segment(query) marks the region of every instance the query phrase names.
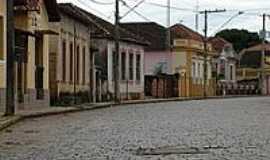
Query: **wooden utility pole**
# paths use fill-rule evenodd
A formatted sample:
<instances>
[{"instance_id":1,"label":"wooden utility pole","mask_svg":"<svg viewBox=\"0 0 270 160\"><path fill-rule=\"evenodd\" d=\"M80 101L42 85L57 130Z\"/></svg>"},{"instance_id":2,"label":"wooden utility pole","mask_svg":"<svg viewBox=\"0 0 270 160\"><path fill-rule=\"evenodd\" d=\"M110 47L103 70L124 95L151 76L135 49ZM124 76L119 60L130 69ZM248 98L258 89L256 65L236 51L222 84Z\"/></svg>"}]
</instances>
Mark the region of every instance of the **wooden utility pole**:
<instances>
[{"instance_id":1,"label":"wooden utility pole","mask_svg":"<svg viewBox=\"0 0 270 160\"><path fill-rule=\"evenodd\" d=\"M14 13L14 4L13 0L6 0L7 8L7 59L6 72L7 70L6 79L6 102L6 106L5 115L7 116L11 116L15 114L15 101L14 80L15 74L14 70L15 52L15 40Z\"/></svg>"},{"instance_id":2,"label":"wooden utility pole","mask_svg":"<svg viewBox=\"0 0 270 160\"><path fill-rule=\"evenodd\" d=\"M208 59L207 61L208 55L208 48L207 44L208 40L208 14L211 13L218 13L227 11L225 10L221 10L215 9L217 10L209 10L201 11L200 14L204 14L205 18L204 20L205 20L204 37L204 41L203 39L204 45L204 88L203 86L204 90L204 98L208 97L207 96L207 85L208 75L207 71L208 73L207 63Z\"/></svg>"},{"instance_id":3,"label":"wooden utility pole","mask_svg":"<svg viewBox=\"0 0 270 160\"><path fill-rule=\"evenodd\" d=\"M113 63L114 67L114 81L115 79L114 89L115 93L114 98L115 102L120 103L120 93L119 88L120 90L119 77L119 39L120 41L119 28L120 19L119 12L119 0L115 0L115 36L114 34L115 40L115 53L113 55L114 59Z\"/></svg>"},{"instance_id":4,"label":"wooden utility pole","mask_svg":"<svg viewBox=\"0 0 270 160\"><path fill-rule=\"evenodd\" d=\"M265 86L265 48L266 32L266 16L270 16L269 15L263 14L263 23L262 38L262 44L261 59L261 71L260 84L261 94L265 94L265 90L264 92Z\"/></svg>"},{"instance_id":5,"label":"wooden utility pole","mask_svg":"<svg viewBox=\"0 0 270 160\"><path fill-rule=\"evenodd\" d=\"M170 30L171 20L171 0L167 0L167 32L166 41L167 39L166 44L167 48L170 54L171 48L171 34Z\"/></svg>"}]
</instances>

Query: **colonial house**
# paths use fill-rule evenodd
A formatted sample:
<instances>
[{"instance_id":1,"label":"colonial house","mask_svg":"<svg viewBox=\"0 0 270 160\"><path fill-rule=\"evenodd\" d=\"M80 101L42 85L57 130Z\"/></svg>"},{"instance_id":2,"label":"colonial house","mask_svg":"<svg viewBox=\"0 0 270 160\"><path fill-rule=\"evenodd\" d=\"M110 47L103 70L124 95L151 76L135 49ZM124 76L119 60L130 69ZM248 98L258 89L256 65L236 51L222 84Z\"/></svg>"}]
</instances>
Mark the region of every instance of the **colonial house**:
<instances>
[{"instance_id":1,"label":"colonial house","mask_svg":"<svg viewBox=\"0 0 270 160\"><path fill-rule=\"evenodd\" d=\"M93 45L98 51L95 55L95 64L97 69L96 76L96 94L97 92L96 100L99 101L111 100L115 92L114 89L115 80L114 73L114 65L116 61L114 58L115 51L114 30L114 25L93 14L82 9L78 8L83 12L86 17L93 20L93 31L91 35L93 41ZM148 43L142 38L136 35L125 29L120 27L120 54L118 57L120 75L119 77L120 85L120 89L121 99L144 99L144 72L143 68L144 64L144 48Z\"/></svg>"},{"instance_id":2,"label":"colonial house","mask_svg":"<svg viewBox=\"0 0 270 160\"><path fill-rule=\"evenodd\" d=\"M6 85L6 28L6 0L0 0L0 37L0 111L4 109L5 103L5 95L6 89L5 91Z\"/></svg>"},{"instance_id":3,"label":"colonial house","mask_svg":"<svg viewBox=\"0 0 270 160\"><path fill-rule=\"evenodd\" d=\"M165 74L169 77L175 77L173 78L168 78L171 80L162 80L161 85L165 87L157 86L158 80L147 83L146 88L146 92L157 92L157 94L153 94L158 96L158 91L155 91L159 88L165 92L163 97L169 97L165 95L173 92L175 93L169 96L185 97L198 96L203 96L204 62L204 56L203 37L198 33L181 24L174 25L169 28L171 37L171 48L168 49L166 46L166 33L168 29L158 24L153 22L147 23L127 23L121 24L126 27L132 31L144 37L151 44L146 48L145 57L145 72L148 78L150 74L150 80L153 75L157 75L157 73ZM213 53L211 44L208 44L207 67L208 76L207 79L207 95L214 95L215 91L214 84L215 84L212 78L211 61L214 54ZM153 87L153 83L156 85ZM169 87L171 89L165 89Z\"/></svg>"},{"instance_id":4,"label":"colonial house","mask_svg":"<svg viewBox=\"0 0 270 160\"><path fill-rule=\"evenodd\" d=\"M92 29L91 27L92 21L83 14L77 7L70 3L63 4L59 4L59 10L61 17L61 21L56 23L51 23L51 28L54 28L60 34L56 36L50 36L50 75L49 73L50 81L50 88L51 100L52 104L67 103L79 103L88 102L92 100L93 91L94 85L93 79L94 66L93 62L94 58L94 54L91 47L91 38L90 36Z\"/></svg>"},{"instance_id":5,"label":"colonial house","mask_svg":"<svg viewBox=\"0 0 270 160\"><path fill-rule=\"evenodd\" d=\"M238 69L237 70L237 80L239 84L247 85L251 85L255 86L258 90L261 90L261 93L265 95L270 95L270 44L265 44L264 49L265 47L265 64L263 69L262 66L262 55L263 45L259 44L246 49L240 52L240 65ZM264 73L264 77L263 81L261 81L261 77L262 73Z\"/></svg>"},{"instance_id":6,"label":"colonial house","mask_svg":"<svg viewBox=\"0 0 270 160\"><path fill-rule=\"evenodd\" d=\"M211 62L214 55L213 48L211 44L207 42L207 55L205 55L204 48L204 37L198 33L187 27L181 24L176 24L170 28L172 39L173 46L172 53L172 67L173 71L180 74L182 78L180 80L179 90L180 96L193 97L199 97L204 95L204 82L206 83L206 89L205 91L207 96L211 96L215 95L215 81L212 77L212 69ZM206 71L207 79L204 81L204 74L205 70L204 65L206 61Z\"/></svg>"},{"instance_id":7,"label":"colonial house","mask_svg":"<svg viewBox=\"0 0 270 160\"><path fill-rule=\"evenodd\" d=\"M213 48L216 53L213 59L212 65L213 71L213 73L216 77L218 81L218 83L226 85L232 85L236 83L236 70L238 61L238 57L234 49L232 44L224 39L220 37L210 37L208 41L212 44Z\"/></svg>"},{"instance_id":8,"label":"colonial house","mask_svg":"<svg viewBox=\"0 0 270 160\"><path fill-rule=\"evenodd\" d=\"M23 0L14 0L15 22L15 27L16 31L15 36L15 53L16 57L15 70L15 98L18 105L17 109L21 109L29 107L38 107L49 106L49 34L58 34L49 28L49 22L58 21L60 19L57 8L57 4L55 0L35 0L31 1ZM5 75L5 66L0 73L0 75ZM2 10L5 10L3 4L6 4L2 2L1 3ZM2 84L4 89L6 84Z\"/></svg>"}]
</instances>

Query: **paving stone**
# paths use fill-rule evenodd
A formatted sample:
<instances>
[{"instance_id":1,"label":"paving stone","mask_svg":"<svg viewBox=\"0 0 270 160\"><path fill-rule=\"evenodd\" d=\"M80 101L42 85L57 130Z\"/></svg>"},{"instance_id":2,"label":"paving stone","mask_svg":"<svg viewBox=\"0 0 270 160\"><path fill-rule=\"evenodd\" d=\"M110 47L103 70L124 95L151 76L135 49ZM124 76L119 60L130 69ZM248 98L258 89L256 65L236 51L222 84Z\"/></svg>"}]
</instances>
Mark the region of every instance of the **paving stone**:
<instances>
[{"instance_id":1,"label":"paving stone","mask_svg":"<svg viewBox=\"0 0 270 160\"><path fill-rule=\"evenodd\" d=\"M106 108L92 111L53 116L27 120L17 124L7 130L0 133L0 160L222 160L252 160L256 159L265 160L270 160L270 98L250 98L215 100L163 103L159 104L129 105L121 107ZM193 148L207 149L210 154L184 154L137 156L134 151L140 148L164 148L164 147Z\"/></svg>"}]
</instances>

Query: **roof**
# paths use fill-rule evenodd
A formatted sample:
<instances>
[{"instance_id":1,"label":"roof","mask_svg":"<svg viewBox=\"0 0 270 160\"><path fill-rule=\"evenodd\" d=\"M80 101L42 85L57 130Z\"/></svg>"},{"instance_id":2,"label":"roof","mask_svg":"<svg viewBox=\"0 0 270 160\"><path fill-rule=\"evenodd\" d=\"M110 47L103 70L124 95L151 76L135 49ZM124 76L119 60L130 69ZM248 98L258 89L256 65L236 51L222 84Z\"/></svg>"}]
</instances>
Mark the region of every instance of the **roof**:
<instances>
[{"instance_id":1,"label":"roof","mask_svg":"<svg viewBox=\"0 0 270 160\"><path fill-rule=\"evenodd\" d=\"M202 41L203 42L204 37L199 33L181 24L176 24L170 27L171 33L171 38L175 39L179 38L184 39L189 39L198 41Z\"/></svg>"},{"instance_id":2,"label":"roof","mask_svg":"<svg viewBox=\"0 0 270 160\"><path fill-rule=\"evenodd\" d=\"M61 14L64 14L82 23L86 25L89 25L94 21L84 16L83 15L80 10L78 10L76 6L71 3L60 3L58 4L59 8Z\"/></svg>"},{"instance_id":3,"label":"roof","mask_svg":"<svg viewBox=\"0 0 270 160\"><path fill-rule=\"evenodd\" d=\"M166 42L167 28L160 25L154 22L135 22L133 23L122 23L121 25L126 28L132 30L133 32L142 36L148 41L151 43L146 49L146 51L165 51L166 49ZM203 36L189 28L181 24L176 24L170 27L171 33L171 40L179 38L184 39L190 39L199 41L203 41Z\"/></svg>"},{"instance_id":4,"label":"roof","mask_svg":"<svg viewBox=\"0 0 270 160\"><path fill-rule=\"evenodd\" d=\"M114 30L115 28L113 24L79 7L70 3L62 3L61 6L67 8L73 9L70 14L72 14L76 11L79 16L80 17L76 17L84 21L86 20L90 22L92 26L96 26L93 28L92 37L95 38L100 38L113 39L114 37ZM144 38L137 35L125 29L120 27L119 29L120 39L122 41L130 42L135 43L142 45L147 45L149 44Z\"/></svg>"},{"instance_id":5,"label":"roof","mask_svg":"<svg viewBox=\"0 0 270 160\"><path fill-rule=\"evenodd\" d=\"M165 45L166 39L166 28L154 22L132 22L130 23L122 23L121 26L133 32L134 33L144 37L144 39L148 41L151 44L144 49L147 51L162 51L166 49L166 43Z\"/></svg>"},{"instance_id":6,"label":"roof","mask_svg":"<svg viewBox=\"0 0 270 160\"><path fill-rule=\"evenodd\" d=\"M44 3L48 14L49 20L51 22L55 22L60 21L60 16L58 10L58 6L56 0L43 0ZM39 0L14 0L14 6L22 6L29 5L33 6L34 5L38 5Z\"/></svg>"},{"instance_id":7,"label":"roof","mask_svg":"<svg viewBox=\"0 0 270 160\"><path fill-rule=\"evenodd\" d=\"M261 65L262 46L262 44L261 44L259 45L258 45L245 49L241 52L242 56L241 55L240 66L242 68L247 68L245 67L252 68L259 68ZM266 49L265 55L268 56L270 56L270 44L267 44L265 45Z\"/></svg>"},{"instance_id":8,"label":"roof","mask_svg":"<svg viewBox=\"0 0 270 160\"><path fill-rule=\"evenodd\" d=\"M214 49L215 50L220 53L221 53L225 46L232 46L232 44L224 39L220 37L211 37L208 39L208 43L209 41L212 45Z\"/></svg>"}]
</instances>

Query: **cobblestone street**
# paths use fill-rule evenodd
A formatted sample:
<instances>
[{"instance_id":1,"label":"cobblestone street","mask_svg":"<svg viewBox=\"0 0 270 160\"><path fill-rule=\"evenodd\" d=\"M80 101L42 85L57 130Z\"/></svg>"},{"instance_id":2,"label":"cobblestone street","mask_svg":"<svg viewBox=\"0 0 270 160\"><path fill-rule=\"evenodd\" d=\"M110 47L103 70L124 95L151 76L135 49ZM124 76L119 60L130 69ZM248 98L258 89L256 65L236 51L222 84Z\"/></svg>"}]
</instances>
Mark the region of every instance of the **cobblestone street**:
<instances>
[{"instance_id":1,"label":"cobblestone street","mask_svg":"<svg viewBox=\"0 0 270 160\"><path fill-rule=\"evenodd\" d=\"M237 99L211 100L199 101L176 102L156 104L138 105L131 105L63 115L27 120L3 131L0 135L0 160L130 160L224 160L270 160L270 98L239 98ZM177 153L173 153L146 155L137 154L138 149L142 149L147 148L151 150L160 147L182 148L195 151L185 154L180 151ZM202 149L207 152L204 153L196 152Z\"/></svg>"}]
</instances>

